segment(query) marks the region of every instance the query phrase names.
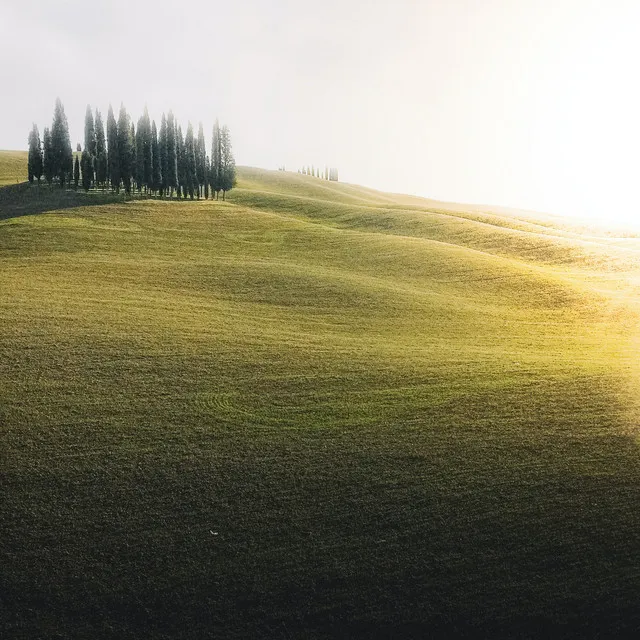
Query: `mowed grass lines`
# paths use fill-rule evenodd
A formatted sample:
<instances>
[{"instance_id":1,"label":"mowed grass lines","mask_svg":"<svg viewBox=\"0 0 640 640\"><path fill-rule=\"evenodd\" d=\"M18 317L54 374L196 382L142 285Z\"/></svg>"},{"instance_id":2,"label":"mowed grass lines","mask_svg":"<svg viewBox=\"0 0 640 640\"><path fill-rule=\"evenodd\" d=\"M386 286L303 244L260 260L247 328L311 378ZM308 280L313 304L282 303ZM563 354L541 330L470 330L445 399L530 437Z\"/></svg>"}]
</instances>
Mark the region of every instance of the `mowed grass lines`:
<instances>
[{"instance_id":1,"label":"mowed grass lines","mask_svg":"<svg viewBox=\"0 0 640 640\"><path fill-rule=\"evenodd\" d=\"M240 174L245 186L224 203L139 200L74 208L0 221L0 417L3 449L2 628L4 637L231 638L264 637L424 637L429 635L630 634L638 628L640 458L637 439L637 312L633 300L634 254L567 230L557 242L571 242L571 260L557 260L554 232L537 235L504 218L537 251L520 250L513 239L502 251L496 225L446 213L408 212L402 202L349 186L336 197L310 178L250 170ZM588 241L603 258L584 257ZM375 207L388 223L376 225Z\"/></svg>"}]
</instances>

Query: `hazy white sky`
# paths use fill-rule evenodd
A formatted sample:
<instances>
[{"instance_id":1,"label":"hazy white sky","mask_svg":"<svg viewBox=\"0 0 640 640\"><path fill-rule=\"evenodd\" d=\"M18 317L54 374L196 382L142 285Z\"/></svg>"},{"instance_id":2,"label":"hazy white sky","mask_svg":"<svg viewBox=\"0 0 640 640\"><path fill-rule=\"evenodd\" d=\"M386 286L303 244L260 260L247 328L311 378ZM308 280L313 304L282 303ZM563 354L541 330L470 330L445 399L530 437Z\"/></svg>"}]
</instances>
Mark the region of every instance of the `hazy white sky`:
<instances>
[{"instance_id":1,"label":"hazy white sky","mask_svg":"<svg viewBox=\"0 0 640 640\"><path fill-rule=\"evenodd\" d=\"M305 164L338 166L341 179L378 188L455 201L496 204L617 220L640 217L636 187L640 173L640 8L639 0L326 0L184 0L170 3L145 0L113 0L109 2L0 0L0 87L0 148L26 148L27 134L33 120L42 128L50 123L56 95L65 105L74 144L82 140L86 103L106 111L110 101L116 110L122 101L136 120L146 103L158 123L163 110L173 109L181 123L203 121L208 139L215 116L230 126L238 163L276 169L281 163L294 170Z\"/></svg>"}]
</instances>

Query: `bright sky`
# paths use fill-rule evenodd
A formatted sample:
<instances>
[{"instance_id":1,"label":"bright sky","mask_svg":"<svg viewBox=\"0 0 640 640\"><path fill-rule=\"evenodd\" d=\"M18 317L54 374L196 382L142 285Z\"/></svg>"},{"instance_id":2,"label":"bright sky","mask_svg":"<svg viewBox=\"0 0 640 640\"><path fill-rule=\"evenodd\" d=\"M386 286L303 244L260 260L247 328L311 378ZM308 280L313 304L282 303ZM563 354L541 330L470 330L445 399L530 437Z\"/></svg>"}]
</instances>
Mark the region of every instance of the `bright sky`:
<instances>
[{"instance_id":1,"label":"bright sky","mask_svg":"<svg viewBox=\"0 0 640 640\"><path fill-rule=\"evenodd\" d=\"M19 0L3 0L0 15L0 83L4 95L0 105L0 148L25 149L32 120L42 129L50 124L56 95L62 99L70 124L73 144L82 140L85 105L99 106L105 116L110 101L117 110L121 100L137 120L146 102L158 125L162 111L172 108L181 122L203 120L208 140L215 116L231 127L237 163L276 169L281 164L293 170L304 164L338 166L342 181L452 201L503 205L624 222L640 218L637 190L640 174L640 2L634 0L259 0L155 2L148 0L118 0L90 5L81 0L30 3Z\"/></svg>"}]
</instances>

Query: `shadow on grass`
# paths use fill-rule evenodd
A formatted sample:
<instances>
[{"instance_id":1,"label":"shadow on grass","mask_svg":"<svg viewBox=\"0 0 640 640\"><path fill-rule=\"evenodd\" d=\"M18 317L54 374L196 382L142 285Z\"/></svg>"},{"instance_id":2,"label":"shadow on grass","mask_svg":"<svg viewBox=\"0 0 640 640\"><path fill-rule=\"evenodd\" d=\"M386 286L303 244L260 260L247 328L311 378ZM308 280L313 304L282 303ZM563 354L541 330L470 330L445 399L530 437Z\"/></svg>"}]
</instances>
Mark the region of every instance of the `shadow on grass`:
<instances>
[{"instance_id":1,"label":"shadow on grass","mask_svg":"<svg viewBox=\"0 0 640 640\"><path fill-rule=\"evenodd\" d=\"M31 184L25 182L0 188L0 220L64 209L101 205L124 201L126 198L125 194L117 194L109 192L76 190L61 189L57 186Z\"/></svg>"}]
</instances>

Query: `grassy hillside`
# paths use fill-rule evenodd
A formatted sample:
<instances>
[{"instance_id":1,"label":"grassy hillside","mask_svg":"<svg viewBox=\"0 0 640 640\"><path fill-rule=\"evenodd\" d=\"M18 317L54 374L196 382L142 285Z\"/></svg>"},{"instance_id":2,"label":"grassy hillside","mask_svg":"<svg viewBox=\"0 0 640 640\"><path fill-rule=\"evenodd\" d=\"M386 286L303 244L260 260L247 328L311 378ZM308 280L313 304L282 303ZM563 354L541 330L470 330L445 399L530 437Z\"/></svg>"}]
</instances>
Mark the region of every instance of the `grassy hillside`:
<instances>
[{"instance_id":1,"label":"grassy hillside","mask_svg":"<svg viewBox=\"0 0 640 640\"><path fill-rule=\"evenodd\" d=\"M27 188L5 192L0 208L0 410L3 492L0 584L2 637L115 638L271 638L580 635L631 635L640 628L640 509L638 322L639 241L505 213L498 214L396 196L292 174L243 169L228 202L107 201L95 194L57 196Z\"/></svg>"},{"instance_id":2,"label":"grassy hillside","mask_svg":"<svg viewBox=\"0 0 640 640\"><path fill-rule=\"evenodd\" d=\"M0 186L19 183L27 180L27 151L4 151L0 150Z\"/></svg>"}]
</instances>

